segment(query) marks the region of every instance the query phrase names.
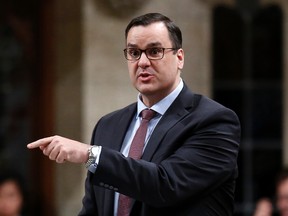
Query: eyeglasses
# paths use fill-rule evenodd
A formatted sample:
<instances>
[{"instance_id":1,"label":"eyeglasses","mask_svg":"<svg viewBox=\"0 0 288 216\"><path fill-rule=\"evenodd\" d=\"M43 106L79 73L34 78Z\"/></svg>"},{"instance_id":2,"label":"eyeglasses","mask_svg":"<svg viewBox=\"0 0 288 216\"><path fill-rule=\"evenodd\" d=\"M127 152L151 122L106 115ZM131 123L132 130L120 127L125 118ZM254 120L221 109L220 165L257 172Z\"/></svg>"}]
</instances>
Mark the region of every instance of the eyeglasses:
<instances>
[{"instance_id":1,"label":"eyeglasses","mask_svg":"<svg viewBox=\"0 0 288 216\"><path fill-rule=\"evenodd\" d=\"M144 50L136 48L128 48L124 49L124 54L126 59L130 61L134 61L139 60L143 52L145 53L146 57L150 60L159 60L163 58L164 56L164 51L167 50L178 50L175 48L157 48L153 47L155 48L148 48Z\"/></svg>"}]
</instances>

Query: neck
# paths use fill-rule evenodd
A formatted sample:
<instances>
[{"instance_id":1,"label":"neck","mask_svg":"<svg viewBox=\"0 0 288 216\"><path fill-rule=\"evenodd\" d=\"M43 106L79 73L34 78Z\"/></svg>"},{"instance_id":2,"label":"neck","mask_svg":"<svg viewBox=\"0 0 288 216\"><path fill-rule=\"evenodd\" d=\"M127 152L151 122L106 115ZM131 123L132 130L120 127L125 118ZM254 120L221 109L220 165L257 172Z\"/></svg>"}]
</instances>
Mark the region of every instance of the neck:
<instances>
[{"instance_id":1,"label":"neck","mask_svg":"<svg viewBox=\"0 0 288 216\"><path fill-rule=\"evenodd\" d=\"M175 85L169 90L163 91L156 94L142 94L141 92L141 96L140 96L143 103L149 108L151 107L160 101L167 96L176 89L179 84L181 80L180 78L178 82L175 82Z\"/></svg>"}]
</instances>

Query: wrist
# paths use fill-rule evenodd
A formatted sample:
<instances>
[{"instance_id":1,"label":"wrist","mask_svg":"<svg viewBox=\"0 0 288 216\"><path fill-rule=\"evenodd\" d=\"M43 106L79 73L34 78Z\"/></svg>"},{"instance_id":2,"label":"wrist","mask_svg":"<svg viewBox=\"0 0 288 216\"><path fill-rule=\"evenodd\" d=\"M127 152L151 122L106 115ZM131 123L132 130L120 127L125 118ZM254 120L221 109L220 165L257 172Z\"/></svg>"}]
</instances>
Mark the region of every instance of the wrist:
<instances>
[{"instance_id":1,"label":"wrist","mask_svg":"<svg viewBox=\"0 0 288 216\"><path fill-rule=\"evenodd\" d=\"M84 156L84 162L82 162L86 164L89 159L89 152L90 150L89 149L93 146L90 145L86 145L88 146L85 150L85 155L84 153L85 158Z\"/></svg>"}]
</instances>

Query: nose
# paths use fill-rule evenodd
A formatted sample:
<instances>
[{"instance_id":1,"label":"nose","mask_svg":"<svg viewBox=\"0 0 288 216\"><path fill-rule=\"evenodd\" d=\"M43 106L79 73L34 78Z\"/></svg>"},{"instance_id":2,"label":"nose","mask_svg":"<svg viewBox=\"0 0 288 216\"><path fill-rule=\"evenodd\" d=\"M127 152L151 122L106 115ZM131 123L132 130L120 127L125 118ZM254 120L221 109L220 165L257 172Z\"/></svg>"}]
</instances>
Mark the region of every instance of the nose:
<instances>
[{"instance_id":1,"label":"nose","mask_svg":"<svg viewBox=\"0 0 288 216\"><path fill-rule=\"evenodd\" d=\"M151 63L149 59L147 57L145 52L142 52L139 60L138 61L138 66L142 68L145 68L151 65Z\"/></svg>"}]
</instances>

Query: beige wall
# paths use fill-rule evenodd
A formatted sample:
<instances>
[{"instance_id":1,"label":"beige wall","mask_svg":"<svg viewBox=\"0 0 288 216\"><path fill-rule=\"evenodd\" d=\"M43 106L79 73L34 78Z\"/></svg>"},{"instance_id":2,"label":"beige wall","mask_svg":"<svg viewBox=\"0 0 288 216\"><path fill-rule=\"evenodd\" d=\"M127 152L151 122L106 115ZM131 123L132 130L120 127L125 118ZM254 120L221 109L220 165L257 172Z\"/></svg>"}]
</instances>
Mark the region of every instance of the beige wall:
<instances>
[{"instance_id":1,"label":"beige wall","mask_svg":"<svg viewBox=\"0 0 288 216\"><path fill-rule=\"evenodd\" d=\"M55 102L56 106L55 111L55 133L64 136L81 141L82 135L82 50L82 9L82 3L78 0L62 0L60 1L55 1L55 34L55 60L56 64L55 71ZM83 167L79 165L65 164L56 164L55 195L55 203L58 216L76 215L80 207L83 190L82 175L83 171Z\"/></svg>"},{"instance_id":2,"label":"beige wall","mask_svg":"<svg viewBox=\"0 0 288 216\"><path fill-rule=\"evenodd\" d=\"M211 88L211 8L215 3L222 2L233 4L233 0L168 0L146 1L136 10L127 12L127 17L123 11L119 14L109 11L108 6L102 5L114 1L81 0L61 0L56 2L55 14L56 32L56 83L55 94L56 100L55 133L89 143L93 127L102 115L135 101L137 93L131 86L128 75L126 62L123 55L124 41L124 30L129 20L135 16L148 12L159 12L165 14L177 23L182 30L184 42L183 46L185 53L185 64L182 77L193 90L209 96ZM56 166L56 203L58 216L67 216L76 215L80 208L84 186L85 170L82 165L63 164ZM288 3L278 0L287 8ZM287 18L285 18L285 31L287 31ZM286 42L284 50L288 49ZM288 67L285 65L285 75ZM285 88L286 97L288 92ZM286 107L288 102L286 98Z\"/></svg>"}]
</instances>

